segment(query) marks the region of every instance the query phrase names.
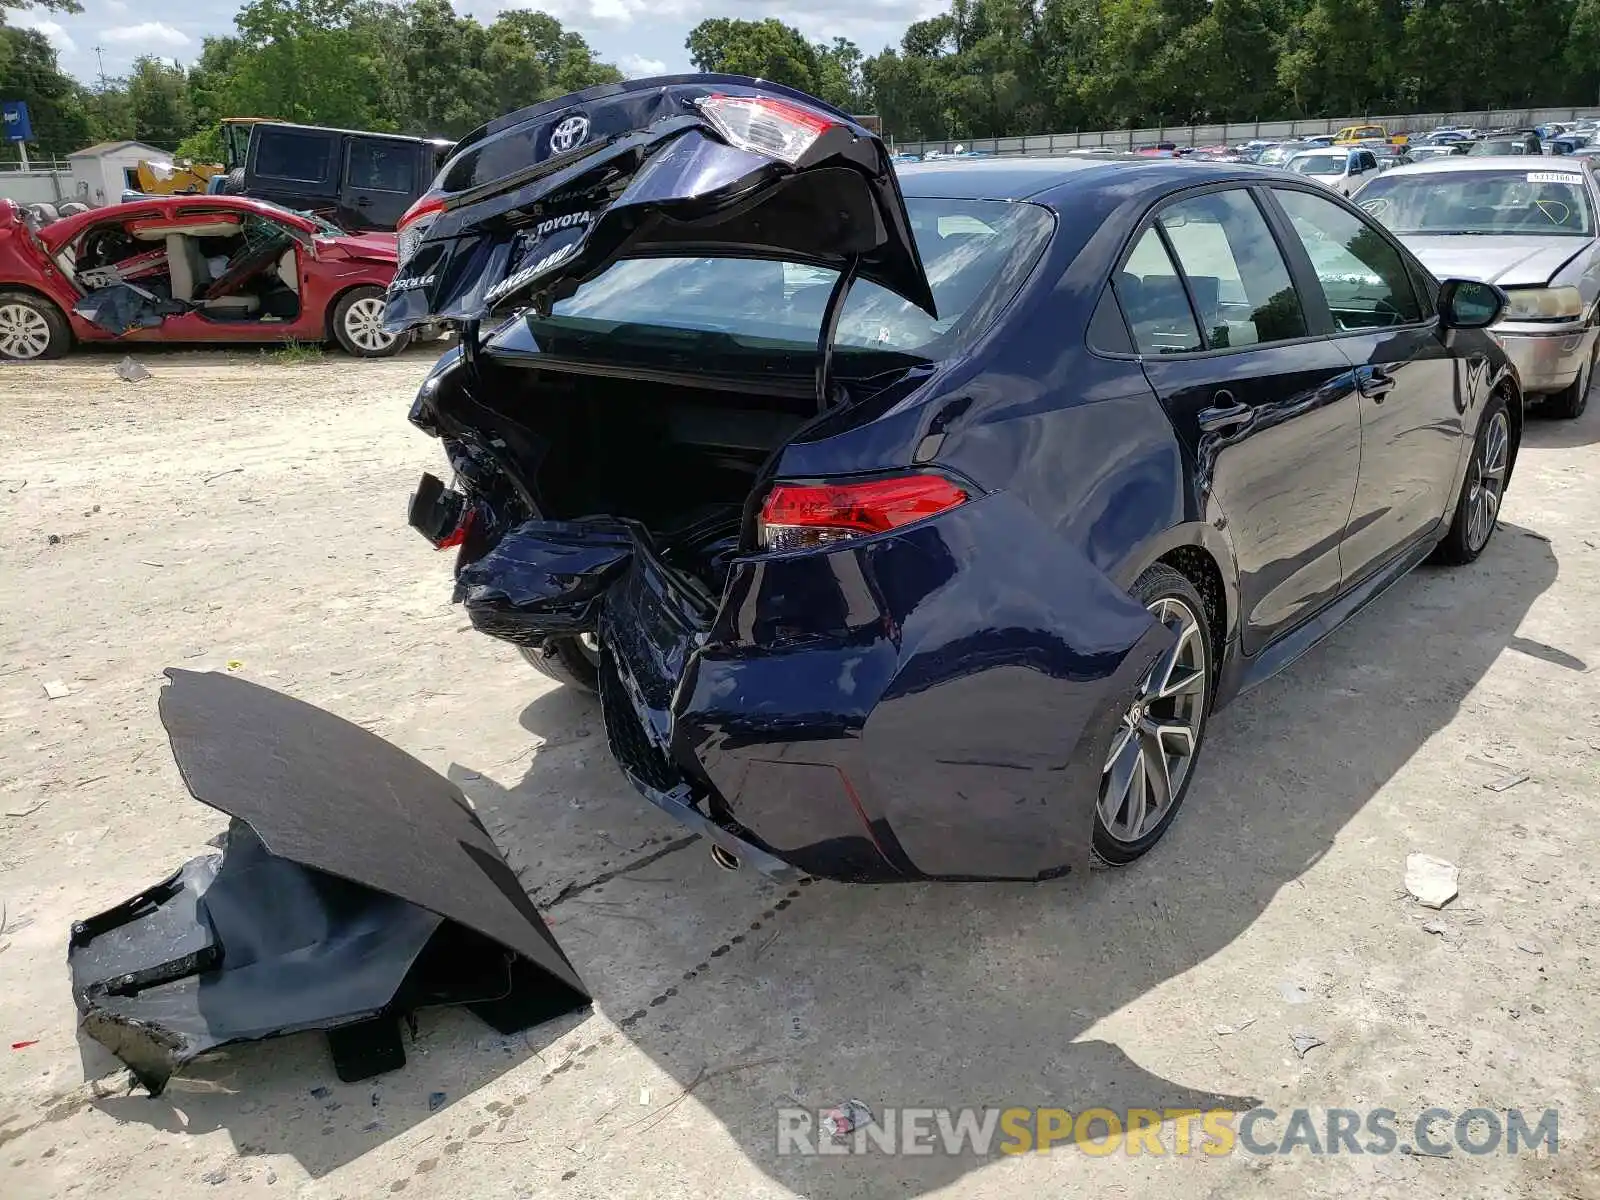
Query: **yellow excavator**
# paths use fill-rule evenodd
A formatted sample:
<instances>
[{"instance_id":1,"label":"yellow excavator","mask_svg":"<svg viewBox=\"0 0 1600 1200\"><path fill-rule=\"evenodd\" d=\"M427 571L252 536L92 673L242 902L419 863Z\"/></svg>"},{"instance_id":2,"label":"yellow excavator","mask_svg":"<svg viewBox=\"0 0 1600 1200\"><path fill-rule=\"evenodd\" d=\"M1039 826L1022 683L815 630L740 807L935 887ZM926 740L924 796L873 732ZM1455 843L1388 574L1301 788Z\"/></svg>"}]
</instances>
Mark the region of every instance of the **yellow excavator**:
<instances>
[{"instance_id":1,"label":"yellow excavator","mask_svg":"<svg viewBox=\"0 0 1600 1200\"><path fill-rule=\"evenodd\" d=\"M140 193L151 195L200 194L210 190L212 178L243 166L251 126L276 119L259 117L223 118L221 125L221 135L226 163L197 163L182 159L139 161L136 169Z\"/></svg>"}]
</instances>

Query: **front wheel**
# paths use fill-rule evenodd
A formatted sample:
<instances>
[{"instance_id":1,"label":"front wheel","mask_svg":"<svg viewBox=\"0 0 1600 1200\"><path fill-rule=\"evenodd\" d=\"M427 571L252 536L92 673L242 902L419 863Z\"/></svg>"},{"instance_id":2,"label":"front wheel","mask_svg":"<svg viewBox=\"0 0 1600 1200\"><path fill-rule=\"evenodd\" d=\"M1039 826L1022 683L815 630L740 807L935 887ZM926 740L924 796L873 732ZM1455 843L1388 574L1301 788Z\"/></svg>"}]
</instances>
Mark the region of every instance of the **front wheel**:
<instances>
[{"instance_id":1,"label":"front wheel","mask_svg":"<svg viewBox=\"0 0 1600 1200\"><path fill-rule=\"evenodd\" d=\"M372 285L353 289L342 296L336 305L331 320L332 330L341 347L352 356L363 358L380 358L395 355L407 344L406 336L388 331L384 326L385 300L383 290Z\"/></svg>"},{"instance_id":2,"label":"front wheel","mask_svg":"<svg viewBox=\"0 0 1600 1200\"><path fill-rule=\"evenodd\" d=\"M1155 564L1137 580L1130 594L1174 635L1174 644L1151 667L1115 730L1105 756L1093 832L1093 852L1099 865L1123 867L1147 853L1169 829L1185 796L1202 745L1217 665L1202 600L1190 579L1165 564Z\"/></svg>"},{"instance_id":3,"label":"front wheel","mask_svg":"<svg viewBox=\"0 0 1600 1200\"><path fill-rule=\"evenodd\" d=\"M0 292L0 358L23 361L61 357L71 346L72 336L70 326L60 309L44 298L25 292Z\"/></svg>"},{"instance_id":4,"label":"front wheel","mask_svg":"<svg viewBox=\"0 0 1600 1200\"><path fill-rule=\"evenodd\" d=\"M1596 354L1600 352L1600 338L1596 338L1596 347L1582 365L1576 379L1566 389L1551 395L1544 401L1543 410L1549 415L1558 419L1576 419L1586 410Z\"/></svg>"},{"instance_id":5,"label":"front wheel","mask_svg":"<svg viewBox=\"0 0 1600 1200\"><path fill-rule=\"evenodd\" d=\"M1464 565L1475 560L1487 545L1496 525L1510 466L1510 422L1504 398L1497 393L1489 402L1482 417L1450 529L1434 554L1436 561L1449 565Z\"/></svg>"}]
</instances>

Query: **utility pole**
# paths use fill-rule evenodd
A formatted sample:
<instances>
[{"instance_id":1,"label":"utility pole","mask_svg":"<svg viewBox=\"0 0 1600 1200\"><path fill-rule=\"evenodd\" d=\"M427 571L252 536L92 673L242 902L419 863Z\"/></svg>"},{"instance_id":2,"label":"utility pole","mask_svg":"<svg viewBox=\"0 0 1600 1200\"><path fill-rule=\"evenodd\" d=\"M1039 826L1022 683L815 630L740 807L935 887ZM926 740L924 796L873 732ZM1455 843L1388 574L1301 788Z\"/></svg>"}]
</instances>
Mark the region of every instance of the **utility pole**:
<instances>
[{"instance_id":1,"label":"utility pole","mask_svg":"<svg viewBox=\"0 0 1600 1200\"><path fill-rule=\"evenodd\" d=\"M107 82L103 62L104 47L97 45L91 48L96 55L98 67L99 88L102 93L106 90Z\"/></svg>"}]
</instances>

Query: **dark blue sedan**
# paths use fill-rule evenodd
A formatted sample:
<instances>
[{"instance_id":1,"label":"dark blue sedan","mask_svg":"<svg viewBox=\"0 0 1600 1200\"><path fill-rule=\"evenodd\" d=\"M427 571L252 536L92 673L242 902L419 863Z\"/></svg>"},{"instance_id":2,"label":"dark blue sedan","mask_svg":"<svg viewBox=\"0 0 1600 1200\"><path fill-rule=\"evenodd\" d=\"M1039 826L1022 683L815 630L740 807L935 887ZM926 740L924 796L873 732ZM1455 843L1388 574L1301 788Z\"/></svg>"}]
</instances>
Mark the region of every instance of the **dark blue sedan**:
<instances>
[{"instance_id":1,"label":"dark blue sedan","mask_svg":"<svg viewBox=\"0 0 1600 1200\"><path fill-rule=\"evenodd\" d=\"M1486 332L1506 301L1491 284L1436 280L1383 228L1311 180L1249 166L1164 160L970 159L895 167L874 134L807 95L741 78L687 76L610 85L512 114L470 136L401 226L401 265L388 300L391 321L461 320L464 340L423 383L411 419L442 440L456 482L424 477L410 520L438 546L458 547L456 592L477 628L512 642L549 675L597 692L612 752L640 793L707 837L721 862L846 879L1038 879L1139 858L1166 832L1185 798L1214 711L1299 656L1422 560L1470 563L1489 542L1522 432L1523 396L1504 355Z\"/></svg>"}]
</instances>

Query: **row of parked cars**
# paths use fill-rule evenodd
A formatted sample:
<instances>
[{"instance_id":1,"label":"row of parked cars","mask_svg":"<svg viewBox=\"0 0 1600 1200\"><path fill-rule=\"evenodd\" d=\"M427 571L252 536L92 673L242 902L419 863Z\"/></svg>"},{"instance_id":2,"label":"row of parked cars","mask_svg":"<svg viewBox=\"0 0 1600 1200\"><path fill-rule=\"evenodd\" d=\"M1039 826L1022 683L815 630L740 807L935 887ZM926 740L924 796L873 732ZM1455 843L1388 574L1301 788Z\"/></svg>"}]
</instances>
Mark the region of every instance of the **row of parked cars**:
<instances>
[{"instance_id":1,"label":"row of parked cars","mask_svg":"<svg viewBox=\"0 0 1600 1200\"><path fill-rule=\"evenodd\" d=\"M1525 394L1551 415L1571 418L1584 411L1600 339L1600 188L1600 122L1590 120L1525 128L1486 130L1448 126L1419 135L1390 135L1379 126L1353 127L1332 135L1176 152L1168 148L1164 157L1254 164L1293 173L1345 197L1395 234L1437 277L1481 280L1506 289L1510 303L1493 332L1517 368ZM1242 284L1235 284L1237 303L1248 302ZM1365 285L1377 287L1376 276L1360 275Z\"/></svg>"}]
</instances>

